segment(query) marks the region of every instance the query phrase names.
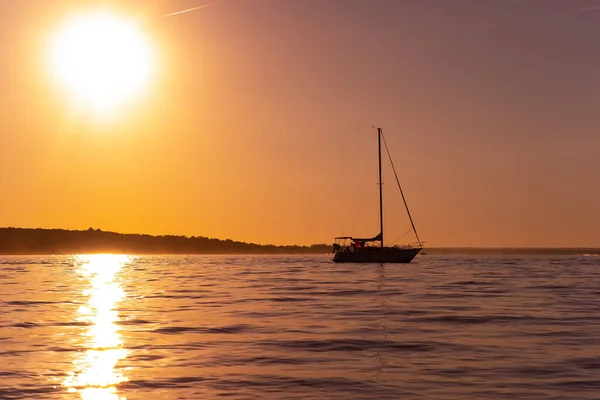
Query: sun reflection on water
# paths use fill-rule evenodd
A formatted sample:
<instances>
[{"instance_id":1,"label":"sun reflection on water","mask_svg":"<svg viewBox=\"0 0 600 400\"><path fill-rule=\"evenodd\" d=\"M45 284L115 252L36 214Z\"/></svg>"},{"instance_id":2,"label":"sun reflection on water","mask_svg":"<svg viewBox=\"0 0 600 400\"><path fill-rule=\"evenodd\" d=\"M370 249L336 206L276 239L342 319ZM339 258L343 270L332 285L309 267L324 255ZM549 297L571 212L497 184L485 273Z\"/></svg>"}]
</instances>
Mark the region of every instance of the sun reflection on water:
<instances>
[{"instance_id":1,"label":"sun reflection on water","mask_svg":"<svg viewBox=\"0 0 600 400\"><path fill-rule=\"evenodd\" d=\"M83 255L75 257L75 263L78 267L78 272L85 278L89 280L90 288L84 291L83 295L88 297L88 303L78 309L78 321L90 324L86 336L86 350L82 357L73 362L74 367L63 383L71 392L79 392L83 400L123 400L125 397L119 397L115 385L128 380L121 371L116 368L116 364L128 355L128 351L124 349L117 323L119 319L118 313L115 309L118 302L122 300L124 295L122 289L119 285L118 274L124 265L130 261L130 257L122 255L100 254L98 255Z\"/></svg>"}]
</instances>

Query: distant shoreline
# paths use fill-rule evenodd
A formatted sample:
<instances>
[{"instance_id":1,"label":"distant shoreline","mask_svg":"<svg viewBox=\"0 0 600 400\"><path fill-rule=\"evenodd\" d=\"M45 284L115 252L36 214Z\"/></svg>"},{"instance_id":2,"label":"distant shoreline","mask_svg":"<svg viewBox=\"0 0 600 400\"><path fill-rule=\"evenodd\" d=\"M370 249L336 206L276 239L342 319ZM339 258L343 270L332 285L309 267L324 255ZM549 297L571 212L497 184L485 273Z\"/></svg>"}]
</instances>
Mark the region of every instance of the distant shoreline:
<instances>
[{"instance_id":1,"label":"distant shoreline","mask_svg":"<svg viewBox=\"0 0 600 400\"><path fill-rule=\"evenodd\" d=\"M314 244L309 246L287 245L265 245L197 236L193 237L169 235L154 236L143 234L124 234L96 229L79 230L20 228L0 228L0 255L29 255L107 253L144 254L152 255L167 254L179 255L192 254L331 254L331 246L327 244ZM600 248L571 247L559 248L535 247L508 248L496 247L433 247L423 249L424 255L468 255L491 254L520 255L600 255Z\"/></svg>"},{"instance_id":2,"label":"distant shoreline","mask_svg":"<svg viewBox=\"0 0 600 400\"><path fill-rule=\"evenodd\" d=\"M424 248L424 252L428 254L444 254L448 255L457 254L485 254L528 255L600 255L600 248L570 247L442 247L438 248Z\"/></svg>"},{"instance_id":3,"label":"distant shoreline","mask_svg":"<svg viewBox=\"0 0 600 400\"><path fill-rule=\"evenodd\" d=\"M111 253L142 254L315 254L327 254L332 246L325 244L317 244L309 246L285 245L265 245L197 236L192 237L169 235L154 236L145 234L124 234L113 232L103 231L99 229L75 230L7 227L9 228L0 228L0 255L33 255L66 254Z\"/></svg>"}]
</instances>

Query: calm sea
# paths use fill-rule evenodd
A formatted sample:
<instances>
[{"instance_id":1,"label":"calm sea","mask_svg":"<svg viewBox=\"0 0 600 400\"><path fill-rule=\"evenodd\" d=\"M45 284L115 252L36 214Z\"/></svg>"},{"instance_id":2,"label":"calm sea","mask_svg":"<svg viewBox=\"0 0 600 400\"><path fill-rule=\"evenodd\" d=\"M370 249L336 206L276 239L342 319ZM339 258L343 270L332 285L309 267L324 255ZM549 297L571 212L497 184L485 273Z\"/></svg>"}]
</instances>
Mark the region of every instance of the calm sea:
<instances>
[{"instance_id":1,"label":"calm sea","mask_svg":"<svg viewBox=\"0 0 600 400\"><path fill-rule=\"evenodd\" d=\"M91 256L0 257L0 399L263 399L600 399L600 256L419 256L409 265L333 264L327 256Z\"/></svg>"}]
</instances>

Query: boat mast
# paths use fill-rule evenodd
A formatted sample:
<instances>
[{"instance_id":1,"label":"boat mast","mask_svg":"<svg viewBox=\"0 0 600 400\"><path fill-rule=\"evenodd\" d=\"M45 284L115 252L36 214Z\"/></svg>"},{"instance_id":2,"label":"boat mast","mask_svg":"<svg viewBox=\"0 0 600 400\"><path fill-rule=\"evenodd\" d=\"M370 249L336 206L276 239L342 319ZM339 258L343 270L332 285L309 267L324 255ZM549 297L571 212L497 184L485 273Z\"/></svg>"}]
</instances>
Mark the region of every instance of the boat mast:
<instances>
[{"instance_id":1,"label":"boat mast","mask_svg":"<svg viewBox=\"0 0 600 400\"><path fill-rule=\"evenodd\" d=\"M379 172L379 200L380 222L380 233L381 247L384 247L383 234L383 209L382 186L382 173L381 150L381 128L377 128L378 132L378 150Z\"/></svg>"}]
</instances>

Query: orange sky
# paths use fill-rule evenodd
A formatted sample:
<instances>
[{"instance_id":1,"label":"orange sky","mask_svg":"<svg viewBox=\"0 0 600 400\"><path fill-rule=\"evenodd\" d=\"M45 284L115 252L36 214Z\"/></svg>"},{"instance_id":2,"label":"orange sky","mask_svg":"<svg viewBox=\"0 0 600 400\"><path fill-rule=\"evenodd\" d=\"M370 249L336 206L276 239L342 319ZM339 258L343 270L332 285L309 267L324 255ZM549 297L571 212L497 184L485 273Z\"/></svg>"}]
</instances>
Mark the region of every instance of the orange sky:
<instances>
[{"instance_id":1,"label":"orange sky","mask_svg":"<svg viewBox=\"0 0 600 400\"><path fill-rule=\"evenodd\" d=\"M592 1L528 0L517 1L285 0L226 0L203 9L165 19L164 14L208 3L200 1L55 1L0 2L0 226L84 229L91 227L127 233L199 235L268 244L330 243L339 234L375 235L378 222L375 124L383 127L420 235L431 246L600 246L600 111L600 56L597 40L600 36L600 10L579 10L596 4ZM142 24L157 54L156 74L144 94L108 120L79 113L48 76L47 41L68 14L105 6ZM392 176L385 175L386 236L391 242L409 229Z\"/></svg>"}]
</instances>

